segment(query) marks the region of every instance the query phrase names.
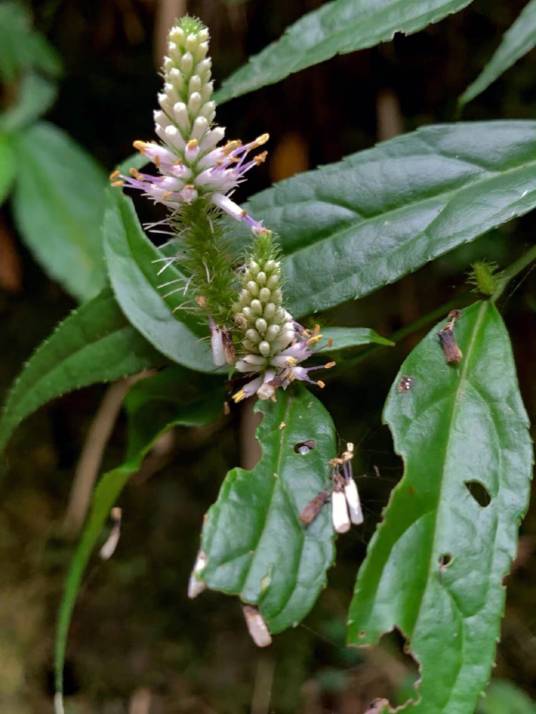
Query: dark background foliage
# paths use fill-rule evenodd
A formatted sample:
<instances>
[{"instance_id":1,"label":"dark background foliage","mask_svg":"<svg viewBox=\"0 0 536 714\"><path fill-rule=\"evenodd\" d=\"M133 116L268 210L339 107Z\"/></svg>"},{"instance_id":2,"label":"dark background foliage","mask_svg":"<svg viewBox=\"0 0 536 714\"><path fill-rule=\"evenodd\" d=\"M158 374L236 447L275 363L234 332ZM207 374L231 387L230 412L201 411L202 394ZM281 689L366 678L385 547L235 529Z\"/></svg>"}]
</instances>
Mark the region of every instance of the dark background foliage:
<instances>
[{"instance_id":1,"label":"dark background foliage","mask_svg":"<svg viewBox=\"0 0 536 714\"><path fill-rule=\"evenodd\" d=\"M159 464L134 478L122 499L124 522L120 546L110 562L93 564L77 606L70 641L66 688L72 713L143 714L272 712L282 713L361 712L376 695L404 698L404 687L416 674L398 633L385 638L378 650L358 652L344 647L345 618L358 565L401 468L381 419L382 401L402 359L422 333L416 332L401 344L331 375L322 398L334 415L341 439L357 442L356 470L366 513L366 524L338 541L338 563L329 573L329 585L305 623L277 638L271 650L257 651L249 640L237 601L209 592L191 603L186 598L187 579L195 556L203 513L214 499L226 470L240 460L239 413L211 428L178 431ZM339 57L223 106L218 115L229 136L251 137L269 130L271 158L247 183L248 194L301 170L337 160L392 134L456 118L456 99L481 68L523 6L524 1L479 0L464 11L412 37L399 37L375 49ZM96 387L77 392L49 405L22 425L13 438L2 474L0 617L0 705L9 714L38 714L51 710L51 656L55 616L72 543L62 535L61 525L77 458L105 388ZM152 136L152 112L159 83L154 64L156 0L33 0L36 25L58 49L66 67L58 99L47 118L67 131L109 169L131 152L132 139ZM534 239L534 218L530 216L495 231L376 294L334 310L326 318L329 323L372 326L386 336L411 323L468 288L466 271L471 261L484 257L506 266ZM43 274L15 237L10 211L2 210L0 228L3 269L0 296L1 343L0 388L5 390L35 346L73 306L72 301ZM313 0L282 1L192 0L187 7L211 27L215 78L222 79L304 13L321 5ZM536 618L533 605L536 583L531 558L536 542L536 513L533 508L522 525L520 553L508 582L508 601L495 672L536 697ZM530 416L535 419L536 291L533 276L511 285L501 307L512 335L523 395ZM465 110L463 118L534 118L536 111L533 51ZM105 467L119 463L124 443L124 423L119 420L105 456ZM145 218L148 206L138 204Z\"/></svg>"}]
</instances>

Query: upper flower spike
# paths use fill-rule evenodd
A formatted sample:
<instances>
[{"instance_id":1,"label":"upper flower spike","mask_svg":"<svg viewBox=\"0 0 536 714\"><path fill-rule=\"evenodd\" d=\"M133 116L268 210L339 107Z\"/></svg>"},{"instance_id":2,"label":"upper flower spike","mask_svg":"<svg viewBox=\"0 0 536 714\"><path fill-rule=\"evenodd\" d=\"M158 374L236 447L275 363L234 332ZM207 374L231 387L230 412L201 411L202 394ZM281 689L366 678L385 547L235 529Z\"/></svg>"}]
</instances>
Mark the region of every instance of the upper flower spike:
<instances>
[{"instance_id":1,"label":"upper flower spike","mask_svg":"<svg viewBox=\"0 0 536 714\"><path fill-rule=\"evenodd\" d=\"M247 171L266 160L266 151L250 158L251 152L267 142L270 136L266 133L246 144L239 141L228 141L224 146L219 146L225 134L224 128L213 124L216 106L212 99L211 60L208 56L209 30L197 19L185 15L170 31L167 52L163 64L164 87L158 98L160 108L154 114L156 132L162 143L135 141L134 146L158 168L160 175L154 176L132 169L129 176L111 175L116 183L142 190L147 196L176 212L199 197L205 197L221 210L249 225L254 233L262 233L265 229L230 199L229 195L243 179Z\"/></svg>"}]
</instances>

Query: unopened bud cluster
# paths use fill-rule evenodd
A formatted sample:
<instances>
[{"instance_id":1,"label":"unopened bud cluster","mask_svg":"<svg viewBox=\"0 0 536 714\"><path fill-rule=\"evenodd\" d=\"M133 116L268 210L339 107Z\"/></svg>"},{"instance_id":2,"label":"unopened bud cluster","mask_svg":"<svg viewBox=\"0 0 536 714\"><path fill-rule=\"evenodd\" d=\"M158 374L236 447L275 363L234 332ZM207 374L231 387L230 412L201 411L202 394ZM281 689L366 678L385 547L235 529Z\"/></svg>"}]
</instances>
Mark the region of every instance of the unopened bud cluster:
<instances>
[{"instance_id":1,"label":"unopened bud cluster","mask_svg":"<svg viewBox=\"0 0 536 714\"><path fill-rule=\"evenodd\" d=\"M275 356L291 344L295 336L295 331L292 316L283 308L283 296L281 288L281 269L279 261L270 258L266 260L258 259L250 259L245 267L242 279L242 287L239 297L239 302L234 305L234 320L243 337L241 346L245 355L234 364L238 371L248 372L253 370L258 371L270 363L270 358Z\"/></svg>"}]
</instances>

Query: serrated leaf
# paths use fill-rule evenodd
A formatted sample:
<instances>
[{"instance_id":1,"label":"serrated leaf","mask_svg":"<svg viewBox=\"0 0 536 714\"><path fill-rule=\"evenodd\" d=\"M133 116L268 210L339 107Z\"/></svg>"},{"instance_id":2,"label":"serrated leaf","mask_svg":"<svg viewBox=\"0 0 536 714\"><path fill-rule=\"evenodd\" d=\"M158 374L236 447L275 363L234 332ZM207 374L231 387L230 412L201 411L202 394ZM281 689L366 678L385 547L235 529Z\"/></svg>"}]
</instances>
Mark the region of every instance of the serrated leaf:
<instances>
[{"instance_id":1,"label":"serrated leaf","mask_svg":"<svg viewBox=\"0 0 536 714\"><path fill-rule=\"evenodd\" d=\"M162 254L145 235L140 225L131 201L119 191L111 189L108 193L108 200L104 224L104 246L107 264L114 292L123 311L133 325L161 352L173 361L198 371L214 372L215 368L207 335L196 321L184 311L172 312L186 299L181 289L166 297L177 285L168 285L166 289L158 286L182 277L179 271L171 264L162 275L158 276Z\"/></svg>"},{"instance_id":2,"label":"serrated leaf","mask_svg":"<svg viewBox=\"0 0 536 714\"><path fill-rule=\"evenodd\" d=\"M370 47L392 39L396 33L411 34L468 6L472 0L374 0L334 0L307 14L286 30L281 38L250 59L248 63L228 78L216 94L215 100L220 104L230 99L279 81L289 75L326 60L338 54L343 54Z\"/></svg>"},{"instance_id":3,"label":"serrated leaf","mask_svg":"<svg viewBox=\"0 0 536 714\"><path fill-rule=\"evenodd\" d=\"M253 470L234 469L226 476L216 503L209 510L203 529L201 547L209 559L201 577L210 588L239 596L242 601L258 606L271 632L276 633L296 624L309 612L326 581L326 572L334 557L334 539L329 507L324 508L307 529L299 520L299 514L309 501L328 485L329 477L328 460L336 454L335 432L330 416L320 402L304 389L294 391L278 392L277 401L257 402L255 409L264 416L256 434L262 450L261 460ZM315 440L315 447L306 454L295 453L295 445L309 439Z\"/></svg>"},{"instance_id":4,"label":"serrated leaf","mask_svg":"<svg viewBox=\"0 0 536 714\"><path fill-rule=\"evenodd\" d=\"M0 134L0 203L1 205L9 193L14 179L16 166L15 165L15 160L11 146L10 140L7 136Z\"/></svg>"},{"instance_id":5,"label":"serrated leaf","mask_svg":"<svg viewBox=\"0 0 536 714\"><path fill-rule=\"evenodd\" d=\"M516 552L518 526L527 506L531 474L532 452L527 418L519 392L509 338L494 304L482 301L463 311L454 331L464 356L458 368L447 364L437 338L438 326L406 358L389 394L383 417L393 433L395 450L404 459L404 476L393 492L359 573L348 621L348 642L363 645L376 643L381 635L397 626L408 639L408 647L420 665L421 679L414 702L405 707L403 712L472 714L488 679L494 657L505 597L503 581Z\"/></svg>"},{"instance_id":6,"label":"serrated leaf","mask_svg":"<svg viewBox=\"0 0 536 714\"><path fill-rule=\"evenodd\" d=\"M130 325L117 305L111 290L106 289L95 298L71 313L37 349L27 362L8 395L0 420L0 450L4 447L16 427L22 420L47 402L70 391L99 382L108 382L165 363L165 359Z\"/></svg>"},{"instance_id":7,"label":"serrated leaf","mask_svg":"<svg viewBox=\"0 0 536 714\"><path fill-rule=\"evenodd\" d=\"M530 0L510 29L506 32L500 45L477 79L468 87L459 99L461 105L466 104L488 88L498 77L511 67L522 57L536 46L536 0Z\"/></svg>"},{"instance_id":8,"label":"serrated leaf","mask_svg":"<svg viewBox=\"0 0 536 714\"><path fill-rule=\"evenodd\" d=\"M320 345L322 352L332 352L370 344L377 344L387 346L393 346L394 342L381 336L371 328L349 327L326 327L321 329L323 339ZM324 345L327 339L328 343L324 348Z\"/></svg>"},{"instance_id":9,"label":"serrated leaf","mask_svg":"<svg viewBox=\"0 0 536 714\"><path fill-rule=\"evenodd\" d=\"M89 156L64 132L47 123L39 123L12 137L17 161L17 176L13 202L15 221L23 239L47 273L62 284L65 289L77 299L84 300L95 296L104 286L106 278L101 241L101 227L104 205L105 175Z\"/></svg>"},{"instance_id":10,"label":"serrated leaf","mask_svg":"<svg viewBox=\"0 0 536 714\"><path fill-rule=\"evenodd\" d=\"M222 410L223 390L214 383L207 389L203 388L192 398L191 372L173 367L156 376L138 383L129 393L125 401L129 422L129 438L125 461L119 466L103 475L94 492L90 513L70 564L58 617L55 646L55 664L56 692L63 692L63 671L68 632L75 604L85 570L113 506L131 476L138 471L145 457L162 434L176 426L202 426L214 420Z\"/></svg>"},{"instance_id":11,"label":"serrated leaf","mask_svg":"<svg viewBox=\"0 0 536 714\"><path fill-rule=\"evenodd\" d=\"M30 72L25 75L18 86L18 96L16 102L0 115L0 130L8 132L22 129L37 120L41 115L45 114L55 101L57 94L57 87L56 83Z\"/></svg>"},{"instance_id":12,"label":"serrated leaf","mask_svg":"<svg viewBox=\"0 0 536 714\"><path fill-rule=\"evenodd\" d=\"M277 233L284 253L285 294L289 309L296 318L360 297L396 280L461 244L473 240L490 229L527 212L536 206L536 121L496 121L430 126L380 144L369 150L354 154L341 161L281 182L252 198L247 205L249 211Z\"/></svg>"}]
</instances>

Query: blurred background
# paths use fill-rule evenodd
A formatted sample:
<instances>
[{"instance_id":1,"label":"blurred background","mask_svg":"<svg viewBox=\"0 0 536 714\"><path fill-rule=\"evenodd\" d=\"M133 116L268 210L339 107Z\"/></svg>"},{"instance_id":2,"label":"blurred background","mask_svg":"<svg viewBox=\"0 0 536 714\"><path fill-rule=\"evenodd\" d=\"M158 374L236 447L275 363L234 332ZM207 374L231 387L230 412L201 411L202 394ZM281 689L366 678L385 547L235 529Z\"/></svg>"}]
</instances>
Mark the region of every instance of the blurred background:
<instances>
[{"instance_id":1,"label":"blurred background","mask_svg":"<svg viewBox=\"0 0 536 714\"><path fill-rule=\"evenodd\" d=\"M330 377L322 398L333 414L341 439L357 443L356 471L366 514L365 526L338 540L338 563L329 573L329 584L309 617L295 629L276 637L268 651L257 650L248 637L237 600L209 592L192 602L186 599L187 580L197 551L202 516L214 499L226 471L242 459L238 412L207 429L175 431L131 482L122 497L123 525L119 547L110 562L93 561L76 609L70 637L66 676L67 712L74 714L295 714L359 714L381 695L399 704L409 698L417 670L397 633L384 637L379 648L360 651L344 647L345 619L358 566L391 489L402 473L381 415L383 402L402 359L425 332L415 331L394 349L375 352L373 358L349 362ZM334 59L220 107L218 116L229 137L253 137L267 130L271 136L269 161L251 175L241 199L287 176L326 163L422 125L456 119L456 98L474 79L524 5L524 0L476 0L469 8L411 37L397 37L389 44ZM45 118L75 139L107 172L132 152L132 140L152 137L152 112L160 82L157 72L169 23L186 9L210 26L215 78L221 80L283 32L285 27L322 3L312 0L37 0L25 4L34 26L57 51L63 68L55 73L58 93ZM78 391L48 405L23 423L11 440L1 478L0 543L0 711L10 714L51 713L53 635L64 576L78 528L76 516L66 527L66 513L72 516L73 480L89 431L111 390L99 386ZM367 298L331 311L323 320L331 324L369 326L388 336L469 290L467 272L471 262L484 258L505 267L534 241L535 218L529 215L489 234ZM3 396L33 349L76 304L42 269L22 243L10 203L0 208L0 389ZM536 544L536 511L533 507L522 525L519 555L508 581L508 600L490 698L481 705L481 714L536 712L536 572L533 555ZM511 285L500 306L512 336L524 400L531 419L535 420L536 280L526 276ZM463 119L536 118L536 56L533 51L465 109ZM122 461L125 419L119 413L110 438L100 437L104 470ZM18 78L4 73L0 97L2 110L9 110ZM0 26L0 65L3 41L11 28ZM150 209L138 202L143 219Z\"/></svg>"}]
</instances>

